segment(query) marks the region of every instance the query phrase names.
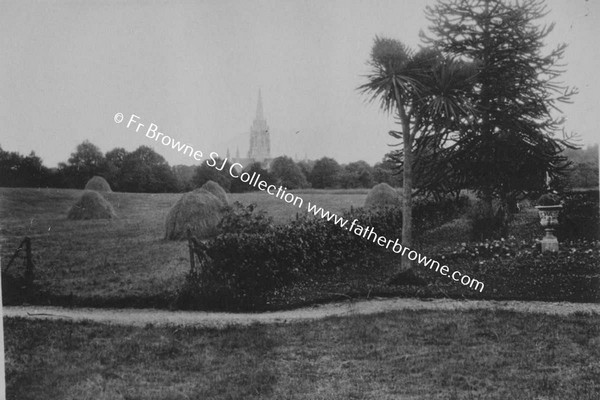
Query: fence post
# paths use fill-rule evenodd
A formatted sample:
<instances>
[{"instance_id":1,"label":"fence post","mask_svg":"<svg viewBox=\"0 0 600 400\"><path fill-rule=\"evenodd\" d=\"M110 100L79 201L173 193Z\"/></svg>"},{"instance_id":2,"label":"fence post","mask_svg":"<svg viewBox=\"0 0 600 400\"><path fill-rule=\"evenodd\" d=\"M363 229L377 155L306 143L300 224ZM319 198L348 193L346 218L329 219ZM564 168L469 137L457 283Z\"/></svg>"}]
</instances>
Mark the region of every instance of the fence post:
<instances>
[{"instance_id":1,"label":"fence post","mask_svg":"<svg viewBox=\"0 0 600 400\"><path fill-rule=\"evenodd\" d=\"M10 259L3 272L7 272L13 262L19 254L21 250L22 250L27 238L25 238L19 245Z\"/></svg>"},{"instance_id":2,"label":"fence post","mask_svg":"<svg viewBox=\"0 0 600 400\"><path fill-rule=\"evenodd\" d=\"M187 231L188 245L189 249L190 267L190 273L194 273L195 269L195 255L194 246L190 229L188 227Z\"/></svg>"}]
</instances>

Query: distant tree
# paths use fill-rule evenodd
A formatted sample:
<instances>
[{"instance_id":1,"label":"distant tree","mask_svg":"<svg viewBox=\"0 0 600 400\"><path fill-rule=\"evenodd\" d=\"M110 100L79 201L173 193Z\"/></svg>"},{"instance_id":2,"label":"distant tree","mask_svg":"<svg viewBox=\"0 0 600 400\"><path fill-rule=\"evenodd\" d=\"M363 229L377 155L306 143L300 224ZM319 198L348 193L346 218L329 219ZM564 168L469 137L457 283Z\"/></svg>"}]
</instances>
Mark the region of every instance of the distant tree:
<instances>
[{"instance_id":1,"label":"distant tree","mask_svg":"<svg viewBox=\"0 0 600 400\"><path fill-rule=\"evenodd\" d=\"M398 167L398 163L390 160L389 153L384 156L384 160L373 165L373 178L375 183L387 183L393 187L398 187L402 186L402 176L401 171Z\"/></svg>"},{"instance_id":2,"label":"distant tree","mask_svg":"<svg viewBox=\"0 0 600 400\"><path fill-rule=\"evenodd\" d=\"M82 189L90 178L96 175L105 176L107 171L107 167L105 158L99 147L86 140L78 145L66 163L59 163L59 172L62 178L64 185L68 187Z\"/></svg>"},{"instance_id":3,"label":"distant tree","mask_svg":"<svg viewBox=\"0 0 600 400\"><path fill-rule=\"evenodd\" d=\"M20 185L19 176L19 170L21 169L22 157L19 153L15 152L11 152L5 151L0 148L0 186L7 187L17 187Z\"/></svg>"},{"instance_id":4,"label":"distant tree","mask_svg":"<svg viewBox=\"0 0 600 400\"><path fill-rule=\"evenodd\" d=\"M36 155L34 151L31 151L30 154L22 159L21 170L26 179L28 186L40 187L47 186L47 181L49 177L49 169L44 166L41 158Z\"/></svg>"},{"instance_id":5,"label":"distant tree","mask_svg":"<svg viewBox=\"0 0 600 400\"><path fill-rule=\"evenodd\" d=\"M334 188L339 186L339 176L341 168L337 161L332 158L324 157L316 161L310 174L310 182L313 188Z\"/></svg>"},{"instance_id":6,"label":"distant tree","mask_svg":"<svg viewBox=\"0 0 600 400\"><path fill-rule=\"evenodd\" d=\"M566 46L561 45L543 55L544 41L554 25L535 25L548 11L541 0L438 0L437 4L426 9L432 37L424 40L447 55L471 61L477 66L475 90L470 93L470 102L476 106L478 115L458 130L454 146L449 148L446 168L436 169L446 173L445 180L460 180L466 186L476 189L491 213L492 199L497 198L501 203L504 216L510 209L509 200L521 192L543 189L546 173L553 177L560 175L568 164L560 152L571 145L568 139L556 139L555 134L561 131L563 119L554 117L553 113L560 102L569 102L576 91L565 86L557 80L563 71L559 64ZM509 220L504 217L505 231Z\"/></svg>"},{"instance_id":7,"label":"distant tree","mask_svg":"<svg viewBox=\"0 0 600 400\"><path fill-rule=\"evenodd\" d=\"M125 155L122 166L122 171L121 190L128 192L145 192L154 193L177 192L177 181L169 165L163 157L148 146L141 146L132 152Z\"/></svg>"},{"instance_id":8,"label":"distant tree","mask_svg":"<svg viewBox=\"0 0 600 400\"><path fill-rule=\"evenodd\" d=\"M192 181L195 188L201 187L205 183L210 180L214 181L224 188L226 191L230 191L233 178L228 171L231 165L228 160L225 167L220 172L217 168L221 169L223 163L223 159L217 158L214 167L207 164L209 162L213 165L213 161L208 159L204 161L201 165L197 167Z\"/></svg>"},{"instance_id":9,"label":"distant tree","mask_svg":"<svg viewBox=\"0 0 600 400\"><path fill-rule=\"evenodd\" d=\"M119 169L122 168L124 161L126 157L129 153L123 148L114 148L106 153L105 158L107 163L109 163Z\"/></svg>"},{"instance_id":10,"label":"distant tree","mask_svg":"<svg viewBox=\"0 0 600 400\"><path fill-rule=\"evenodd\" d=\"M123 148L115 148L109 151L105 154L106 168L106 174L105 178L111 186L114 191L123 191L123 186L122 182L123 178L123 164L126 157L129 153Z\"/></svg>"},{"instance_id":11,"label":"distant tree","mask_svg":"<svg viewBox=\"0 0 600 400\"><path fill-rule=\"evenodd\" d=\"M575 164L567 170L566 177L569 182L569 186L572 188L586 188L597 187L599 183L599 177L598 164L596 163L584 162Z\"/></svg>"},{"instance_id":12,"label":"distant tree","mask_svg":"<svg viewBox=\"0 0 600 400\"><path fill-rule=\"evenodd\" d=\"M367 77L368 82L358 88L365 94L369 96L372 101L379 100L383 109L394 114L398 118L401 130L389 132L393 137L402 140L402 147L398 161L403 172L403 211L402 244L410 248L413 243L412 201L413 191L413 163L418 160L422 150L432 146L439 149L446 141L449 135L471 110L466 95L471 89L473 70L471 66L463 62L443 57L441 53L433 49L423 48L416 52L394 39L376 37L371 52L369 63L373 72ZM412 262L406 257L402 257L401 270L410 270Z\"/></svg>"},{"instance_id":13,"label":"distant tree","mask_svg":"<svg viewBox=\"0 0 600 400\"><path fill-rule=\"evenodd\" d=\"M373 168L367 163L361 160L344 165L340 173L340 184L342 188L370 188L374 185Z\"/></svg>"},{"instance_id":14,"label":"distant tree","mask_svg":"<svg viewBox=\"0 0 600 400\"><path fill-rule=\"evenodd\" d=\"M196 170L196 166L178 165L172 167L173 172L177 181L178 192L186 192L190 191L194 189L194 185L193 180Z\"/></svg>"},{"instance_id":15,"label":"distant tree","mask_svg":"<svg viewBox=\"0 0 600 400\"><path fill-rule=\"evenodd\" d=\"M0 146L0 186L5 187L43 187L49 185L50 177L50 170L44 166L41 159L32 151L28 156L23 156L16 152L12 152L4 151Z\"/></svg>"},{"instance_id":16,"label":"distant tree","mask_svg":"<svg viewBox=\"0 0 600 400\"><path fill-rule=\"evenodd\" d=\"M571 164L567 169L564 176L552 181L552 187L559 190L563 189L584 188L599 187L599 164L598 143L583 149L566 149L562 154L567 158Z\"/></svg>"},{"instance_id":17,"label":"distant tree","mask_svg":"<svg viewBox=\"0 0 600 400\"><path fill-rule=\"evenodd\" d=\"M308 184L307 180L300 168L290 157L285 156L281 156L274 159L271 163L269 171L276 185L281 185L290 189L303 188L307 186Z\"/></svg>"},{"instance_id":18,"label":"distant tree","mask_svg":"<svg viewBox=\"0 0 600 400\"><path fill-rule=\"evenodd\" d=\"M298 167L299 167L303 174L309 182L308 183L310 186L310 182L309 180L312 169L314 165L314 161L302 160L297 162Z\"/></svg>"},{"instance_id":19,"label":"distant tree","mask_svg":"<svg viewBox=\"0 0 600 400\"><path fill-rule=\"evenodd\" d=\"M77 146L75 152L73 152L68 160L68 164L82 170L96 170L102 168L105 159L103 154L98 147L87 140L86 140Z\"/></svg>"},{"instance_id":20,"label":"distant tree","mask_svg":"<svg viewBox=\"0 0 600 400\"><path fill-rule=\"evenodd\" d=\"M258 162L255 162L244 168L243 172L246 172L251 175L255 173L260 176L260 180L262 180L270 184L275 184L276 180L270 173L267 169L262 168L262 164ZM257 187L249 185L248 183L243 182L239 179L233 179L231 183L231 193L239 193L259 190Z\"/></svg>"}]
</instances>

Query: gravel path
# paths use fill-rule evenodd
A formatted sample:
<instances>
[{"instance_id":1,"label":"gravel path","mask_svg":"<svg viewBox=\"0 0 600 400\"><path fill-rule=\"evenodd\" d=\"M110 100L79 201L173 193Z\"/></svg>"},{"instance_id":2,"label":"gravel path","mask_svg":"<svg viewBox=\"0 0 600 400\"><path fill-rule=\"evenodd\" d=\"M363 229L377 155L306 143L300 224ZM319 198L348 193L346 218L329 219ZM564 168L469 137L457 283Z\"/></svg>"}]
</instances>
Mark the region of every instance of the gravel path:
<instances>
[{"instance_id":1,"label":"gravel path","mask_svg":"<svg viewBox=\"0 0 600 400\"><path fill-rule=\"evenodd\" d=\"M343 316L375 313L398 310L468 310L475 309L508 310L556 315L566 315L578 312L592 313L600 317L600 304L587 303L503 301L428 299L398 298L394 299L378 299L343 302L285 311L258 313L237 313L186 311L173 311L150 309L103 309L47 307L41 306L8 306L3 308L3 315L7 317L21 317L35 319L58 319L76 321L85 320L102 323L136 326L155 325L176 325L206 327L223 327L233 325L247 325L255 323L287 323L319 319L332 316Z\"/></svg>"}]
</instances>

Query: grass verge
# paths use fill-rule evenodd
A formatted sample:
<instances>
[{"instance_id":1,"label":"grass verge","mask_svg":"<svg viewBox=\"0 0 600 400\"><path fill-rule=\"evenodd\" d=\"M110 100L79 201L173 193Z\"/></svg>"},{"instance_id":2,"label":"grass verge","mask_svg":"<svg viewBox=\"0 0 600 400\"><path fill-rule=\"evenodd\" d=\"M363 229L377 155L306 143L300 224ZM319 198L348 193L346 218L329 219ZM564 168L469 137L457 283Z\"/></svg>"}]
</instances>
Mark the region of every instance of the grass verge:
<instances>
[{"instance_id":1,"label":"grass verge","mask_svg":"<svg viewBox=\"0 0 600 400\"><path fill-rule=\"evenodd\" d=\"M590 400L600 397L600 316L579 313L566 317L499 311L479 310L464 312L419 311L390 312L377 315L328 318L324 320L286 325L256 325L248 327L231 327L223 330L174 327L147 327L141 328L55 321L33 321L5 318L7 392L9 399L186 399L190 398L223 399L378 399L567 399Z\"/></svg>"}]
</instances>

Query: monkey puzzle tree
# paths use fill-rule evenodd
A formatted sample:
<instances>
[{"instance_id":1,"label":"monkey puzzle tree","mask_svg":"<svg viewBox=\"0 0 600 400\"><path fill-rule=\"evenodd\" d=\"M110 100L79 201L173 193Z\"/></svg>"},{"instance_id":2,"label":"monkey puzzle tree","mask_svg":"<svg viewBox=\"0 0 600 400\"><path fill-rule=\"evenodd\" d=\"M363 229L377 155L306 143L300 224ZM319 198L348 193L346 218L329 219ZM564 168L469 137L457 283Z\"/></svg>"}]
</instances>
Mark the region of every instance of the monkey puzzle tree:
<instances>
[{"instance_id":1,"label":"monkey puzzle tree","mask_svg":"<svg viewBox=\"0 0 600 400\"><path fill-rule=\"evenodd\" d=\"M394 137L403 140L400 161L402 165L404 202L403 209L402 244L406 247L411 247L413 239L412 214L413 172L414 159L418 159L423 150L432 147L437 148L442 147L450 132L455 130L457 124L463 123L465 118L471 111L467 95L471 88L472 68L464 62L442 57L440 52L425 48L415 52L399 41L387 38L376 37L371 52L369 64L372 68L371 74L367 76L368 82L358 87L361 92L368 95L371 101L379 100L382 109L395 115L399 120L401 131L389 133ZM405 270L411 268L411 261L403 256L401 268Z\"/></svg>"},{"instance_id":2,"label":"monkey puzzle tree","mask_svg":"<svg viewBox=\"0 0 600 400\"><path fill-rule=\"evenodd\" d=\"M523 191L543 189L546 173L555 178L567 166L561 152L565 147L572 147L568 138L559 139L554 137L564 121L553 116L559 102L569 102L576 91L561 84L557 79L563 71L558 63L563 56L566 45L561 45L543 55L544 40L554 26L537 26L536 21L548 14L542 0L439 0L434 6L425 8L427 17L432 24L430 28L431 37L424 36L425 42L449 56L473 62L477 67L476 84L470 100L476 106L478 113L471 123L461 126L448 161L453 163L447 178L477 190L479 195L488 205L488 210L492 213L492 199L498 198L506 216L509 199ZM509 218L504 218L504 232Z\"/></svg>"}]
</instances>

